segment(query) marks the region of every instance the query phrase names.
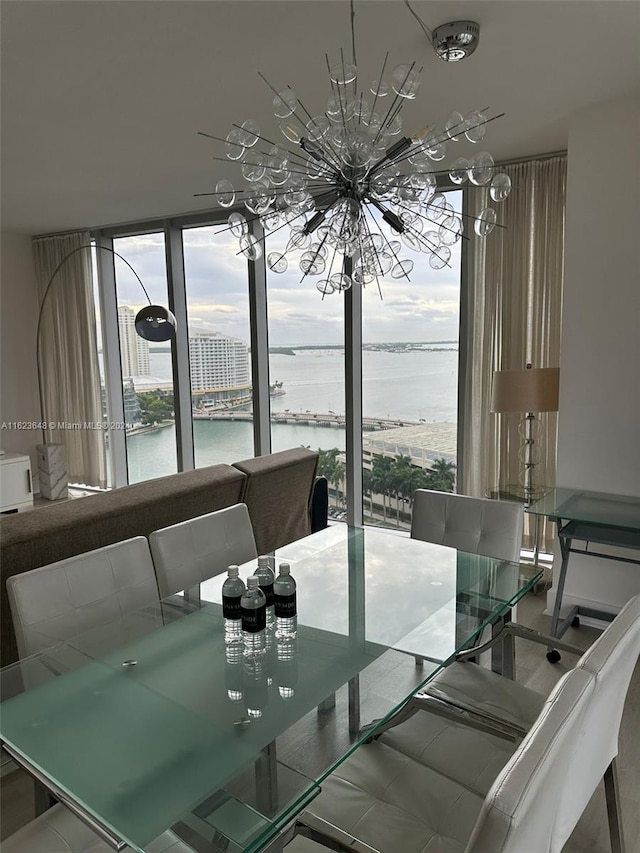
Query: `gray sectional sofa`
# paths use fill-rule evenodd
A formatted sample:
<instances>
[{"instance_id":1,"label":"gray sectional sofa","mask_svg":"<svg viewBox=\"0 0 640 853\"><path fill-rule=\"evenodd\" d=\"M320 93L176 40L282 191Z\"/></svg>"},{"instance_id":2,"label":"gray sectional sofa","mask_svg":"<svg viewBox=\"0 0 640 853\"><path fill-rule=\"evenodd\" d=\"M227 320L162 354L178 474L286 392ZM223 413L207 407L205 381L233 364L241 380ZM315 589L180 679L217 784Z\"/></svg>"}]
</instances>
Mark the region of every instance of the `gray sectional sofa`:
<instances>
[{"instance_id":1,"label":"gray sectional sofa","mask_svg":"<svg viewBox=\"0 0 640 853\"><path fill-rule=\"evenodd\" d=\"M230 465L222 464L168 476L85 497L0 517L0 618L1 662L3 666L17 659L17 652L6 590L6 580L10 576L135 536L147 536L155 530L241 502L247 503L259 554L268 552L310 533L310 507L319 454L303 448L296 448L247 460Z\"/></svg>"}]
</instances>

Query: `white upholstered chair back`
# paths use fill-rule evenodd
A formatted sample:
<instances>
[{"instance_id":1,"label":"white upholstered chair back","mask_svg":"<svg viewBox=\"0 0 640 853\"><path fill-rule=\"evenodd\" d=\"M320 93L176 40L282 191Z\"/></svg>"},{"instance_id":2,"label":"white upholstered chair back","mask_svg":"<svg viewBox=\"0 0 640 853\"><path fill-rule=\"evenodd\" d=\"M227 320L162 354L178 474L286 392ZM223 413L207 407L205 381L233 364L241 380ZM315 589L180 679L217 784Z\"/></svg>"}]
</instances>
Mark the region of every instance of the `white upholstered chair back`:
<instances>
[{"instance_id":1,"label":"white upholstered chair back","mask_svg":"<svg viewBox=\"0 0 640 853\"><path fill-rule=\"evenodd\" d=\"M125 614L158 600L158 590L148 543L145 537L136 537L9 577L6 583L19 655L22 658L55 645L98 625L106 625Z\"/></svg>"},{"instance_id":2,"label":"white upholstered chair back","mask_svg":"<svg viewBox=\"0 0 640 853\"><path fill-rule=\"evenodd\" d=\"M479 853L490 850L500 853L520 853L525 850L535 850L541 853L559 853L570 836L593 794L618 752L618 738L623 709L631 678L640 653L640 596L636 596L627 603L613 622L580 660L576 668L562 678L545 704L543 711L511 760L496 780L488 796L466 853Z\"/></svg>"},{"instance_id":3,"label":"white upholstered chair back","mask_svg":"<svg viewBox=\"0 0 640 853\"><path fill-rule=\"evenodd\" d=\"M574 824L580 815L580 802L574 802L574 794L580 798L580 788L593 792L597 786L604 771L618 754L618 737L626 696L633 673L640 654L640 594L626 604L614 620L579 660L576 668L595 675L595 692L588 708L583 732L572 763L571 777L577 784L567 786L562 811L566 820Z\"/></svg>"},{"instance_id":4,"label":"white upholstered chair back","mask_svg":"<svg viewBox=\"0 0 640 853\"><path fill-rule=\"evenodd\" d=\"M595 690L595 676L583 670L575 669L566 674L558 683L547 700L542 712L510 760L496 779L485 800L464 853L523 853L528 850L537 853L560 853L569 833L560 837L558 830L559 823L566 824L561 814L566 789L575 787L582 812L588 803L593 791L588 792L572 772L572 761L584 730L587 709ZM589 734L592 739L597 739L599 732L592 728ZM598 767L601 778L607 767Z\"/></svg>"},{"instance_id":5,"label":"white upholstered chair back","mask_svg":"<svg viewBox=\"0 0 640 853\"><path fill-rule=\"evenodd\" d=\"M522 541L523 519L523 505L514 502L498 501L436 491L419 489L415 491L412 517L411 538L457 548L463 551L515 562L519 561Z\"/></svg>"},{"instance_id":6,"label":"white upholstered chair back","mask_svg":"<svg viewBox=\"0 0 640 853\"><path fill-rule=\"evenodd\" d=\"M185 521L154 532L149 537L160 596L164 597L195 586L208 579L225 571L230 564L239 564L257 557L256 546L249 514L245 504L237 504L230 507Z\"/></svg>"}]
</instances>

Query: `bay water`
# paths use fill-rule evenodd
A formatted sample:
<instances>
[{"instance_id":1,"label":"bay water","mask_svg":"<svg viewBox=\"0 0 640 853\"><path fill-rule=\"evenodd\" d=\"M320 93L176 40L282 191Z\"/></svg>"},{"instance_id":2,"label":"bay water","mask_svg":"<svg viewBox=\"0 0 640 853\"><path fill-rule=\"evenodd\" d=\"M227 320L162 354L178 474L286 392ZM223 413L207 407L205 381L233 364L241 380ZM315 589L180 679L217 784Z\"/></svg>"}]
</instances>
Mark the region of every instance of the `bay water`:
<instances>
[{"instance_id":1,"label":"bay water","mask_svg":"<svg viewBox=\"0 0 640 853\"><path fill-rule=\"evenodd\" d=\"M458 356L456 344L433 344L431 349L399 351L384 349L363 351L363 411L365 416L402 420L406 422L455 422L457 415L457 388ZM282 382L285 394L271 399L272 412L345 413L344 380L344 351L335 349L294 350L295 355L270 354L270 382ZM251 422L195 420L193 424L197 467L220 463L229 463L253 456L253 432ZM148 479L150 470L158 477L177 471L174 426L126 437L130 483ZM314 450L335 448L346 449L344 428L272 423L272 450L277 451L298 446L307 446ZM151 375L166 381L171 379L171 354L151 350Z\"/></svg>"}]
</instances>

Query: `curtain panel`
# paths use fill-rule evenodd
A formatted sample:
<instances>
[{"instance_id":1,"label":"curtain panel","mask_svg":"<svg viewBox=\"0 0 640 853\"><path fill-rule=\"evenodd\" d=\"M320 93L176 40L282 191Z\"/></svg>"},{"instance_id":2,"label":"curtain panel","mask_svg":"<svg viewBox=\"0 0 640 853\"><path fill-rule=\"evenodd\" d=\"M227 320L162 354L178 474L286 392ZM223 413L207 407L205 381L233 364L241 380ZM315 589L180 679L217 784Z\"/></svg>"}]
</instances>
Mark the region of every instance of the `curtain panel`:
<instances>
[{"instance_id":1,"label":"curtain panel","mask_svg":"<svg viewBox=\"0 0 640 853\"><path fill-rule=\"evenodd\" d=\"M512 178L512 193L500 206L500 224L486 241L470 240L467 252L467 279L463 295L467 316L466 352L461 392L465 422L461 431L462 455L460 492L481 497L488 490L518 482L521 465L517 455L522 441L518 428L524 413L495 414L491 412L492 377L495 370L524 369L529 362L535 367L559 367L560 347L566 181L566 156L509 164L500 168ZM557 413L540 413L543 431L540 443L543 458L536 470L536 480L551 487L556 483ZM488 202L486 190L470 193L469 214L476 215ZM550 524L543 523L539 545L546 550L552 550L553 532ZM525 546L532 546L534 537L533 524L525 515Z\"/></svg>"},{"instance_id":2,"label":"curtain panel","mask_svg":"<svg viewBox=\"0 0 640 853\"><path fill-rule=\"evenodd\" d=\"M56 274L44 304L42 300L51 277L58 266L71 251L92 242L88 231L34 238L33 245L42 314L40 343L44 411L42 416L47 422L70 424L68 429L47 429L46 434L47 441L65 445L69 482L105 488L106 484L106 469L103 421L102 396L97 350L97 339L90 249L79 251L66 260ZM96 424L98 428L85 427Z\"/></svg>"}]
</instances>

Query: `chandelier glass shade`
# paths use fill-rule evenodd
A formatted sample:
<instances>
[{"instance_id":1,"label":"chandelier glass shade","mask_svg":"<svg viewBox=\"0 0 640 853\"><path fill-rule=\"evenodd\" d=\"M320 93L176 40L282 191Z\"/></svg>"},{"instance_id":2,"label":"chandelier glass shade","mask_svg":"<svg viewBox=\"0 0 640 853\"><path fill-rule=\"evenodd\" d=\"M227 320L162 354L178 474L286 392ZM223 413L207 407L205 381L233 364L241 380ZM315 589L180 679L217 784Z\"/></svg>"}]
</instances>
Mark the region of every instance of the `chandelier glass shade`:
<instances>
[{"instance_id":1,"label":"chandelier glass shade","mask_svg":"<svg viewBox=\"0 0 640 853\"><path fill-rule=\"evenodd\" d=\"M212 194L222 209L233 209L228 218L228 228L238 239L239 251L250 260L257 260L263 253L264 238L255 237L249 224L258 218L266 235L288 226L291 232L284 251L268 252L265 263L273 273L283 273L296 263L303 279L312 276L321 295L342 292L355 285L364 287L387 278L408 280L416 262L424 261L435 271L449 265L453 245L473 232L482 239L496 227L497 215L490 203L472 217L457 213L438 186L441 182L486 189L487 201L500 202L511 193L510 177L496 168L492 157L486 150L473 151L484 138L491 119L480 109L464 115L454 110L442 123L431 123L414 132L403 129L402 108L417 97L421 75L415 63L399 65L386 74L388 54L378 78L359 91L356 65L342 60L332 66L327 58L330 94L322 112L311 113L291 87L278 90L261 75L271 90L276 130L263 132L252 118L233 125L225 139L204 135L224 143L224 159L236 161L240 175L235 184L226 178L219 180Z\"/></svg>"}]
</instances>

